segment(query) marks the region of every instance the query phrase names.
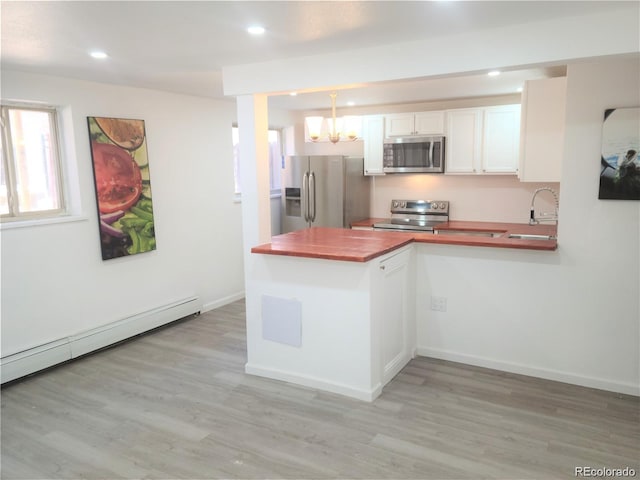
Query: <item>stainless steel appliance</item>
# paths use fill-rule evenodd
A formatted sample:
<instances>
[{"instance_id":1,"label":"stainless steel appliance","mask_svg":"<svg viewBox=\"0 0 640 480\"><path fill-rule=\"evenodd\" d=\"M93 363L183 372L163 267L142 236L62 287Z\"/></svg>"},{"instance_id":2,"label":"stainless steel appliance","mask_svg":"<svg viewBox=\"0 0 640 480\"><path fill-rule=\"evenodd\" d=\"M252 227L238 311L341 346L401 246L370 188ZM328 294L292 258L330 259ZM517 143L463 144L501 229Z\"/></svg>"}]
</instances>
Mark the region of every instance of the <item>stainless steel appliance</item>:
<instances>
[{"instance_id":1,"label":"stainless steel appliance","mask_svg":"<svg viewBox=\"0 0 640 480\"><path fill-rule=\"evenodd\" d=\"M292 156L286 158L283 172L282 205L282 232L284 233L313 226L321 226L343 228L349 228L352 221L370 217L370 199L371 177L364 177L364 161L362 157L331 156Z\"/></svg>"},{"instance_id":2,"label":"stainless steel appliance","mask_svg":"<svg viewBox=\"0 0 640 480\"><path fill-rule=\"evenodd\" d=\"M418 200L391 200L391 218L382 222L373 225L374 230L418 231L432 233L440 225L449 220L449 201Z\"/></svg>"},{"instance_id":3,"label":"stainless steel appliance","mask_svg":"<svg viewBox=\"0 0 640 480\"><path fill-rule=\"evenodd\" d=\"M388 138L384 140L383 158L383 171L386 173L444 173L444 158L445 138L442 136L411 136L409 137L398 137Z\"/></svg>"}]
</instances>

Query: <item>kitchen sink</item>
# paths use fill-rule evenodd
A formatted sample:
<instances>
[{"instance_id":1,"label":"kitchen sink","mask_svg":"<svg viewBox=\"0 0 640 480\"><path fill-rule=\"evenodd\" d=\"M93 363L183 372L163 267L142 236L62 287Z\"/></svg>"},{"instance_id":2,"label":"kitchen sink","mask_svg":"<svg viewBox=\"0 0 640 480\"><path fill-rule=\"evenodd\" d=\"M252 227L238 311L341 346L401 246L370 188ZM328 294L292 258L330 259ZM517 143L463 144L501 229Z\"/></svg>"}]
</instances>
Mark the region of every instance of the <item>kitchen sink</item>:
<instances>
[{"instance_id":1,"label":"kitchen sink","mask_svg":"<svg viewBox=\"0 0 640 480\"><path fill-rule=\"evenodd\" d=\"M508 235L508 238L520 239L531 240L554 240L557 238L556 237L552 235L532 234L525 234L513 233Z\"/></svg>"},{"instance_id":2,"label":"kitchen sink","mask_svg":"<svg viewBox=\"0 0 640 480\"><path fill-rule=\"evenodd\" d=\"M456 235L488 237L492 238L502 236L505 232L482 231L476 231L454 230L450 230L435 230L434 232L435 234L450 235Z\"/></svg>"}]
</instances>

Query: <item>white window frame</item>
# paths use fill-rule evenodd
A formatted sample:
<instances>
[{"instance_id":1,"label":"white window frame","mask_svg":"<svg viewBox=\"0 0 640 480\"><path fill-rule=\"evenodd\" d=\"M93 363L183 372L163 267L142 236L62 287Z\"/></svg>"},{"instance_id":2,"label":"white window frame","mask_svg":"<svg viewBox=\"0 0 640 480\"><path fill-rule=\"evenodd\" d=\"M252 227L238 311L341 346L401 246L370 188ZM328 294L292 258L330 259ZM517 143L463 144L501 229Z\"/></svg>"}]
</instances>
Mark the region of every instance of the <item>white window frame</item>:
<instances>
[{"instance_id":1,"label":"white window frame","mask_svg":"<svg viewBox=\"0 0 640 480\"><path fill-rule=\"evenodd\" d=\"M7 196L9 212L4 214L0 215L0 221L6 224L10 222L31 221L45 219L54 219L67 214L66 194L62 164L60 144L59 113L55 106L38 104L30 104L14 102L3 102L0 106L0 115L2 131L2 159L5 171L7 188ZM30 110L47 113L49 118L51 150L53 158L52 165L53 165L58 196L58 208L46 210L26 212L19 212L17 187L16 182L16 165L11 137L11 127L8 110Z\"/></svg>"},{"instance_id":2,"label":"white window frame","mask_svg":"<svg viewBox=\"0 0 640 480\"><path fill-rule=\"evenodd\" d=\"M281 195L281 174L283 158L283 136L282 129L277 129L269 129L269 133L274 132L277 134L277 149L270 146L270 161L269 165L270 171L270 192L272 197Z\"/></svg>"},{"instance_id":3,"label":"white window frame","mask_svg":"<svg viewBox=\"0 0 640 480\"><path fill-rule=\"evenodd\" d=\"M276 132L278 139L279 152L274 152L270 146L269 154L270 190L270 196L273 198L281 196L281 171L284 152L283 148L283 131L279 128L269 128L269 133ZM235 198L238 202L241 198L239 171L239 161L238 144L233 144L234 178L234 192ZM237 125L232 125L232 139L237 135L238 128Z\"/></svg>"}]
</instances>

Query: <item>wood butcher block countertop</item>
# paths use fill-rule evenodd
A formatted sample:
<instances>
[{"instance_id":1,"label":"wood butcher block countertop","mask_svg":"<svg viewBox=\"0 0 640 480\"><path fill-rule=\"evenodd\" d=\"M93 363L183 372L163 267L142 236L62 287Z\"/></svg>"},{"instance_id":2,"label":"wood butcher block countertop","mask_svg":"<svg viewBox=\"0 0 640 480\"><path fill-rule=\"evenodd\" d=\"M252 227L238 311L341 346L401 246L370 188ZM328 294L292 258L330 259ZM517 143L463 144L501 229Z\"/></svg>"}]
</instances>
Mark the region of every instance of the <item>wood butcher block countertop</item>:
<instances>
[{"instance_id":1,"label":"wood butcher block countertop","mask_svg":"<svg viewBox=\"0 0 640 480\"><path fill-rule=\"evenodd\" d=\"M347 229L318 227L314 227L284 234L273 237L271 243L262 245L252 248L251 253L257 253L292 256L360 262L365 262L408 244L414 240L414 235L394 232L375 232Z\"/></svg>"},{"instance_id":2,"label":"wood butcher block countertop","mask_svg":"<svg viewBox=\"0 0 640 480\"><path fill-rule=\"evenodd\" d=\"M517 238L509 238L509 234L543 235L556 236L557 229L556 225L537 225L482 222L451 221L440 227L437 234L430 234L420 233L415 235L414 241L424 243L430 243L503 248L552 251L557 250L557 239L546 240ZM485 232L490 231L500 235L492 237L474 236L474 232ZM446 230L454 230L458 233L447 235ZM464 231L470 232L468 236L460 233Z\"/></svg>"},{"instance_id":3,"label":"wood butcher block countertop","mask_svg":"<svg viewBox=\"0 0 640 480\"><path fill-rule=\"evenodd\" d=\"M484 246L500 248L509 248L535 250L546 250L553 251L557 249L557 240L537 240L531 239L509 238L509 234L524 234L557 236L557 226L544 224L534 225L514 223L468 221L452 220L441 224L437 229L439 234L413 232L415 242L475 246ZM362 227L369 228L375 224L389 219L370 218L352 223L352 227ZM498 236L492 237L486 237L474 235L479 232L492 232ZM455 235L447 235L446 230L455 231ZM462 234L464 232L469 232L469 236Z\"/></svg>"},{"instance_id":4,"label":"wood butcher block countertop","mask_svg":"<svg viewBox=\"0 0 640 480\"><path fill-rule=\"evenodd\" d=\"M517 249L552 251L557 250L557 241L553 239L549 240L509 238L509 234L556 235L557 227L553 225L534 225L511 223L489 222L449 221L438 227L439 234L412 232L387 231L379 230L371 231L365 230L315 227L272 237L272 242L252 248L252 253L256 253L361 262L365 262L413 242L467 246L476 246ZM352 227L369 227L383 219L372 218L352 223ZM495 236L478 236L478 232L493 232ZM446 230L456 231L456 234L446 234Z\"/></svg>"}]
</instances>

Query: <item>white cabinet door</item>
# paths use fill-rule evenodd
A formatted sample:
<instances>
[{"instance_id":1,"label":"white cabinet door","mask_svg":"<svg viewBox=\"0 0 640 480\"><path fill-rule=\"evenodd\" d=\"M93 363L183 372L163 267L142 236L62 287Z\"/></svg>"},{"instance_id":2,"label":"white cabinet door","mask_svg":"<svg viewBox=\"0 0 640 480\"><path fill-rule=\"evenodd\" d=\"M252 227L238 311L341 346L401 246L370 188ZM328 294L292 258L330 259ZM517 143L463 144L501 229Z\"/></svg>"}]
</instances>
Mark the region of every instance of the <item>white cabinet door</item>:
<instances>
[{"instance_id":1,"label":"white cabinet door","mask_svg":"<svg viewBox=\"0 0 640 480\"><path fill-rule=\"evenodd\" d=\"M384 175L383 168L384 127L384 117L379 114L374 116L365 116L363 119L363 132L364 154L364 175Z\"/></svg>"},{"instance_id":2,"label":"white cabinet door","mask_svg":"<svg viewBox=\"0 0 640 480\"><path fill-rule=\"evenodd\" d=\"M385 115L385 137L417 135L442 135L444 132L444 111L432 111L428 112L401 114Z\"/></svg>"},{"instance_id":3,"label":"white cabinet door","mask_svg":"<svg viewBox=\"0 0 640 480\"><path fill-rule=\"evenodd\" d=\"M520 105L504 105L502 106L489 107L484 109L483 130L482 173L516 173L519 165Z\"/></svg>"},{"instance_id":4,"label":"white cabinet door","mask_svg":"<svg viewBox=\"0 0 640 480\"><path fill-rule=\"evenodd\" d=\"M398 136L406 136L414 134L414 113L408 114L397 114L385 116L385 134L387 137Z\"/></svg>"},{"instance_id":5,"label":"white cabinet door","mask_svg":"<svg viewBox=\"0 0 640 480\"><path fill-rule=\"evenodd\" d=\"M428 112L416 113L414 127L415 134L424 135L444 135L444 111L434 111L432 112Z\"/></svg>"},{"instance_id":6,"label":"white cabinet door","mask_svg":"<svg viewBox=\"0 0 640 480\"><path fill-rule=\"evenodd\" d=\"M447 111L447 121L445 149L446 154L445 169L445 173L475 173L481 164L482 120L482 109L460 109Z\"/></svg>"},{"instance_id":7,"label":"white cabinet door","mask_svg":"<svg viewBox=\"0 0 640 480\"><path fill-rule=\"evenodd\" d=\"M566 77L553 78L529 81L525 82L522 98L522 120L521 127L519 179L524 182L560 182L562 160L564 152L566 93Z\"/></svg>"},{"instance_id":8,"label":"white cabinet door","mask_svg":"<svg viewBox=\"0 0 640 480\"><path fill-rule=\"evenodd\" d=\"M372 294L377 297L376 312L377 319L380 323L382 370L382 385L388 383L409 361L413 354L410 343L409 318L409 262L411 254L409 250L405 250L386 259L380 261L378 267L379 282L377 282L379 291Z\"/></svg>"}]
</instances>

